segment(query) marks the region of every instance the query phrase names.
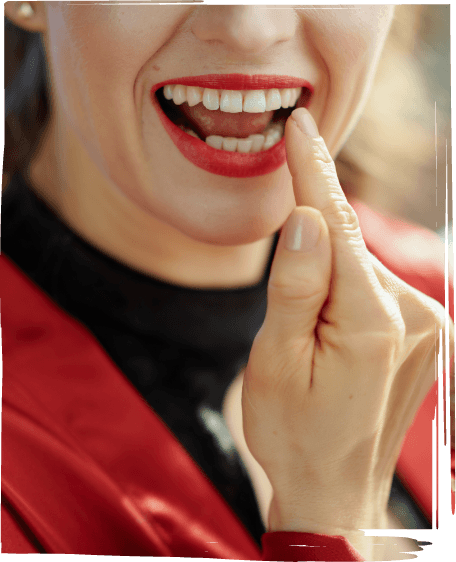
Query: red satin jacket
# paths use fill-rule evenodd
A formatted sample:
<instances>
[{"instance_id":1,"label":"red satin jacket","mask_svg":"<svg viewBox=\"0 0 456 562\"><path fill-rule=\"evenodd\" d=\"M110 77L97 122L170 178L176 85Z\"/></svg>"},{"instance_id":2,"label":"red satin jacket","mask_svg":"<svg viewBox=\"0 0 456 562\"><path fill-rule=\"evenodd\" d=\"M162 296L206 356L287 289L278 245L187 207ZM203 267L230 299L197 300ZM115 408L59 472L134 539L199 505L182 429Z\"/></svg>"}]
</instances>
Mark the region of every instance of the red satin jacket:
<instances>
[{"instance_id":1,"label":"red satin jacket","mask_svg":"<svg viewBox=\"0 0 456 562\"><path fill-rule=\"evenodd\" d=\"M57 306L3 254L0 258L0 284L3 361L2 446L2 552L13 553L35 552L104 555L170 556L254 560L364 560L343 537L303 533L275 532L262 535L262 553L231 509L181 445L86 329ZM443 247L437 236L428 230L375 212L357 200L350 200L357 213L367 247L389 269L409 284L444 304L444 278ZM436 399L436 384L430 391L406 437L397 468L398 475L427 517L431 520L432 498L432 421ZM453 290L450 286L450 311L453 311Z\"/></svg>"}]
</instances>

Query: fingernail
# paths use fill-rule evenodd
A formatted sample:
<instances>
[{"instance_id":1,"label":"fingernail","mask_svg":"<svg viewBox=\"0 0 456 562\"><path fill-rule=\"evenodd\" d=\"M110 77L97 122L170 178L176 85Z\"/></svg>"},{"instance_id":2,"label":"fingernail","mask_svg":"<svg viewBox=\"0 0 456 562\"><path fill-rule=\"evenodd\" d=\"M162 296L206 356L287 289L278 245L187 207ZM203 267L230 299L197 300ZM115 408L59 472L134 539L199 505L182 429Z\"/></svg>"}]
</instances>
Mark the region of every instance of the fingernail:
<instances>
[{"instance_id":1,"label":"fingernail","mask_svg":"<svg viewBox=\"0 0 456 562\"><path fill-rule=\"evenodd\" d=\"M285 226L285 246L288 250L293 251L310 252L316 245L320 236L320 227L318 222L310 216L301 213L293 212Z\"/></svg>"},{"instance_id":2,"label":"fingernail","mask_svg":"<svg viewBox=\"0 0 456 562\"><path fill-rule=\"evenodd\" d=\"M319 136L318 128L313 118L309 112L304 108L296 108L291 114L291 116L301 131L308 136L312 138L318 138Z\"/></svg>"}]
</instances>

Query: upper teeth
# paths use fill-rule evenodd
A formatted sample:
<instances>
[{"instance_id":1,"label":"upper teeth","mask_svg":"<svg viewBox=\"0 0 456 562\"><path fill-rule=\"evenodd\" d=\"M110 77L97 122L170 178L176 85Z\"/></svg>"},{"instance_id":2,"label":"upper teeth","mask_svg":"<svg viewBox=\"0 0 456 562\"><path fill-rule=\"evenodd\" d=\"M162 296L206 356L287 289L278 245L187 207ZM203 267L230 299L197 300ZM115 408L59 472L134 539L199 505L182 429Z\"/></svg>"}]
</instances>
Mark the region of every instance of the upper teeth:
<instances>
[{"instance_id":1,"label":"upper teeth","mask_svg":"<svg viewBox=\"0 0 456 562\"><path fill-rule=\"evenodd\" d=\"M190 107L194 106L201 102L208 110L219 110L223 112L236 113L242 112L257 113L284 108L293 107L296 103L301 94L302 88L295 88L260 90L221 90L205 88L194 86L178 85L166 85L164 88L164 95L166 99L171 100L177 105L187 102Z\"/></svg>"}]
</instances>

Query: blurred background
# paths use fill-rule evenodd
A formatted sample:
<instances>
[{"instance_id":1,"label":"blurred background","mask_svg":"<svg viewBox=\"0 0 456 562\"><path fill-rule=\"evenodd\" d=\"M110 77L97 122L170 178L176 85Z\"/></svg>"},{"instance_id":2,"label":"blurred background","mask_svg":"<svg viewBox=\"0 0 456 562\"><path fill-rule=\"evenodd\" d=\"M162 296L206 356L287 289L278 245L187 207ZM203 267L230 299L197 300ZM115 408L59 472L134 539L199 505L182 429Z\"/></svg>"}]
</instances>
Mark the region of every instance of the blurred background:
<instances>
[{"instance_id":1,"label":"blurred background","mask_svg":"<svg viewBox=\"0 0 456 562\"><path fill-rule=\"evenodd\" d=\"M448 176L448 222L452 223L451 203L452 197L450 95L450 5L397 5L395 17L376 76L376 80L363 116L339 156L337 164L340 179L352 191L369 205L385 212L397 214L437 232L444 240L446 180ZM449 258L452 264L452 247Z\"/></svg>"}]
</instances>

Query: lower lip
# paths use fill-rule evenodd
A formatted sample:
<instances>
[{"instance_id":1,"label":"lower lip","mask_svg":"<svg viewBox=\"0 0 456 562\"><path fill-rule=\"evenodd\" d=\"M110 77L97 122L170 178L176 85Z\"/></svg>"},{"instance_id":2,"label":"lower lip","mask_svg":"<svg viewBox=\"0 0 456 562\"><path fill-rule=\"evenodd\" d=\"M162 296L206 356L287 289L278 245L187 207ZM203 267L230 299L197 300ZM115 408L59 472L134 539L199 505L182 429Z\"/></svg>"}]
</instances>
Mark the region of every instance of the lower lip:
<instances>
[{"instance_id":1,"label":"lower lip","mask_svg":"<svg viewBox=\"0 0 456 562\"><path fill-rule=\"evenodd\" d=\"M151 100L165 129L173 142L183 156L199 168L214 174L229 177L242 178L259 176L273 172L286 163L285 137L269 149L255 153L241 153L218 150L211 147L203 141L185 133L168 118L159 104L154 92L151 92Z\"/></svg>"}]
</instances>

